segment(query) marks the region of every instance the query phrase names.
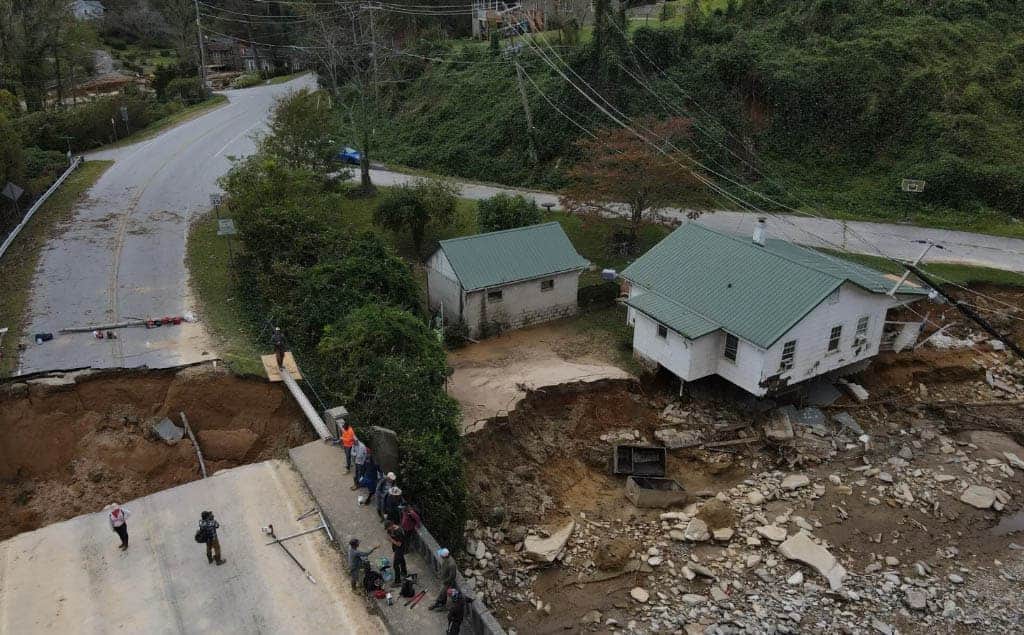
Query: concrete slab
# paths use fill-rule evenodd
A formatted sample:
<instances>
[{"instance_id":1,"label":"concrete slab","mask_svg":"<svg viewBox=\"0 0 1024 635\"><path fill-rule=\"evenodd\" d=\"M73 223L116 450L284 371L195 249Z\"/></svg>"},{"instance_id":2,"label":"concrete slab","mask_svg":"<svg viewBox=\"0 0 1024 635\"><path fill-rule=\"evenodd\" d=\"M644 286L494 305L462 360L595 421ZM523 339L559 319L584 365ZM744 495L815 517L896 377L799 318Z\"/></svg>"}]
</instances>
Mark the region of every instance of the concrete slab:
<instances>
[{"instance_id":1,"label":"concrete slab","mask_svg":"<svg viewBox=\"0 0 1024 635\"><path fill-rule=\"evenodd\" d=\"M293 463L321 508L339 543L345 545L351 537L359 537L363 548L381 545L375 554L391 558L391 549L382 524L378 519L375 506L360 506L357 502L358 493L350 490L352 483L351 475L345 473L343 449L316 441L291 449L289 453ZM392 633L444 633L447 625L445 613L426 610L439 592L439 584L432 570L417 553L409 553L406 558L409 573L418 573L419 582L418 589L427 589L427 596L413 609L403 606L404 601L397 601L390 607L384 600L368 600L377 603L381 615ZM468 632L465 622L462 629Z\"/></svg>"},{"instance_id":2,"label":"concrete slab","mask_svg":"<svg viewBox=\"0 0 1024 635\"><path fill-rule=\"evenodd\" d=\"M130 548L121 553L116 535L110 530L105 511L86 515L19 535L0 544L0 633L54 632L59 633L330 633L377 634L386 630L345 585L342 557L320 532L289 541L288 547L318 581L312 585L278 546L266 546L260 527L272 522L280 534L316 526L316 518L295 522L295 518L312 505L294 469L283 461L271 461L223 471L212 477L124 503L132 513L128 520ZM201 510L213 510L221 524L220 540L226 565L208 565L204 546L193 541Z\"/></svg>"}]
</instances>

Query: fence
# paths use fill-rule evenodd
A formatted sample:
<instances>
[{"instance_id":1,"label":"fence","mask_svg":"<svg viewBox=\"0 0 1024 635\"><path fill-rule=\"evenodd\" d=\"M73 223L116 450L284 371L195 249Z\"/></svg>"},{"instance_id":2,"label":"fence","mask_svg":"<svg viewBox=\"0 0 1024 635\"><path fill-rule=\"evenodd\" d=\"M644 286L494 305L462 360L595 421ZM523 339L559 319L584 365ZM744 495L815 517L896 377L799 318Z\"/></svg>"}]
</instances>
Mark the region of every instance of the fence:
<instances>
[{"instance_id":1,"label":"fence","mask_svg":"<svg viewBox=\"0 0 1024 635\"><path fill-rule=\"evenodd\" d=\"M46 201L63 183L73 171L79 167L84 159L80 156L74 158L71 164L67 169L28 210L18 225L12 229L10 233L0 246L0 258L2 258L9 247L24 228L28 224L32 217Z\"/></svg>"}]
</instances>

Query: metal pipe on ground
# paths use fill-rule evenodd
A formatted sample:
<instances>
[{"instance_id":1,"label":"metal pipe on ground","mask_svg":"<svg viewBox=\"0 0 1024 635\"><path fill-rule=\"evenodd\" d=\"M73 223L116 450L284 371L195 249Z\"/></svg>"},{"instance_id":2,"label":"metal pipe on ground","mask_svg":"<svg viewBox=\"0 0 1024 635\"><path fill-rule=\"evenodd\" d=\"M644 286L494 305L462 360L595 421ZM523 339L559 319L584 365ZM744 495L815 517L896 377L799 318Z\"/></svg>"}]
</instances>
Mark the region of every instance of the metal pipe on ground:
<instances>
[{"instance_id":1,"label":"metal pipe on ground","mask_svg":"<svg viewBox=\"0 0 1024 635\"><path fill-rule=\"evenodd\" d=\"M207 478L208 476L203 456L197 440L187 420L185 413L181 410L180 415L186 432L192 442L197 454L200 467L203 478Z\"/></svg>"},{"instance_id":2,"label":"metal pipe on ground","mask_svg":"<svg viewBox=\"0 0 1024 635\"><path fill-rule=\"evenodd\" d=\"M325 423L302 391L295 380L285 368L280 368L280 374L283 381L321 439L328 439L332 437Z\"/></svg>"}]
</instances>

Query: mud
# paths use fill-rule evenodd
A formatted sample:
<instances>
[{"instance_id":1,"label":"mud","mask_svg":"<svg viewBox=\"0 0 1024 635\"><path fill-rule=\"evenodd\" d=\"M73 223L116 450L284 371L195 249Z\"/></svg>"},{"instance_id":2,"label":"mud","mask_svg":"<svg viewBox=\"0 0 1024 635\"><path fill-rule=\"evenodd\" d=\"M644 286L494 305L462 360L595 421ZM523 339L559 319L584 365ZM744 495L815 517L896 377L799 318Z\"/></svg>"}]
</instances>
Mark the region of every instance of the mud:
<instances>
[{"instance_id":1,"label":"mud","mask_svg":"<svg viewBox=\"0 0 1024 635\"><path fill-rule=\"evenodd\" d=\"M181 412L185 413L203 448L209 473L243 464L283 456L288 449L313 438L300 413L280 384L238 377L204 364L178 371L125 371L70 375L63 378L9 381L0 385L0 501L7 513L0 516L0 539L85 513L97 511L110 502L129 500L200 478L199 465L193 445L187 437L171 446L160 440L149 430L152 424L167 416L181 427Z\"/></svg>"}]
</instances>

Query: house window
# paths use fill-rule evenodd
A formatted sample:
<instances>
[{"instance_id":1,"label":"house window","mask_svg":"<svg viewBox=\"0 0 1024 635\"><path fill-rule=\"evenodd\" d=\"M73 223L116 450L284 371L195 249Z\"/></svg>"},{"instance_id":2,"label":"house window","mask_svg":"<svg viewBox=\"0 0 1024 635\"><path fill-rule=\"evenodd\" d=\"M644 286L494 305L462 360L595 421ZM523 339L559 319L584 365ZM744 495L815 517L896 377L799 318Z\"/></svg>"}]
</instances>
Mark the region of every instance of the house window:
<instances>
[{"instance_id":1,"label":"house window","mask_svg":"<svg viewBox=\"0 0 1024 635\"><path fill-rule=\"evenodd\" d=\"M729 360L735 362L737 358L738 350L738 338L731 334L727 334L725 341L724 357Z\"/></svg>"},{"instance_id":2,"label":"house window","mask_svg":"<svg viewBox=\"0 0 1024 635\"><path fill-rule=\"evenodd\" d=\"M668 330L666 326L658 323L657 328L657 334L659 338L667 339Z\"/></svg>"},{"instance_id":3,"label":"house window","mask_svg":"<svg viewBox=\"0 0 1024 635\"><path fill-rule=\"evenodd\" d=\"M838 303L840 294L840 290L841 289L837 288L827 296L827 303L831 305Z\"/></svg>"},{"instance_id":4,"label":"house window","mask_svg":"<svg viewBox=\"0 0 1024 635\"><path fill-rule=\"evenodd\" d=\"M794 366L795 351L797 342L793 340L785 343L783 347L779 370L784 371L791 370Z\"/></svg>"},{"instance_id":5,"label":"house window","mask_svg":"<svg viewBox=\"0 0 1024 635\"><path fill-rule=\"evenodd\" d=\"M554 279L550 279L541 281L541 292L545 292L553 290L554 286Z\"/></svg>"},{"instance_id":6,"label":"house window","mask_svg":"<svg viewBox=\"0 0 1024 635\"><path fill-rule=\"evenodd\" d=\"M492 290L487 292L487 299L488 303L495 302L501 302L503 298L502 290Z\"/></svg>"},{"instance_id":7,"label":"house window","mask_svg":"<svg viewBox=\"0 0 1024 635\"><path fill-rule=\"evenodd\" d=\"M828 346L828 353L833 353L839 350L842 331L842 326L840 325L832 328L830 334Z\"/></svg>"},{"instance_id":8,"label":"house window","mask_svg":"<svg viewBox=\"0 0 1024 635\"><path fill-rule=\"evenodd\" d=\"M856 346L867 341L867 336L869 321L869 316L863 316L858 319L856 327L854 342L854 346Z\"/></svg>"}]
</instances>

